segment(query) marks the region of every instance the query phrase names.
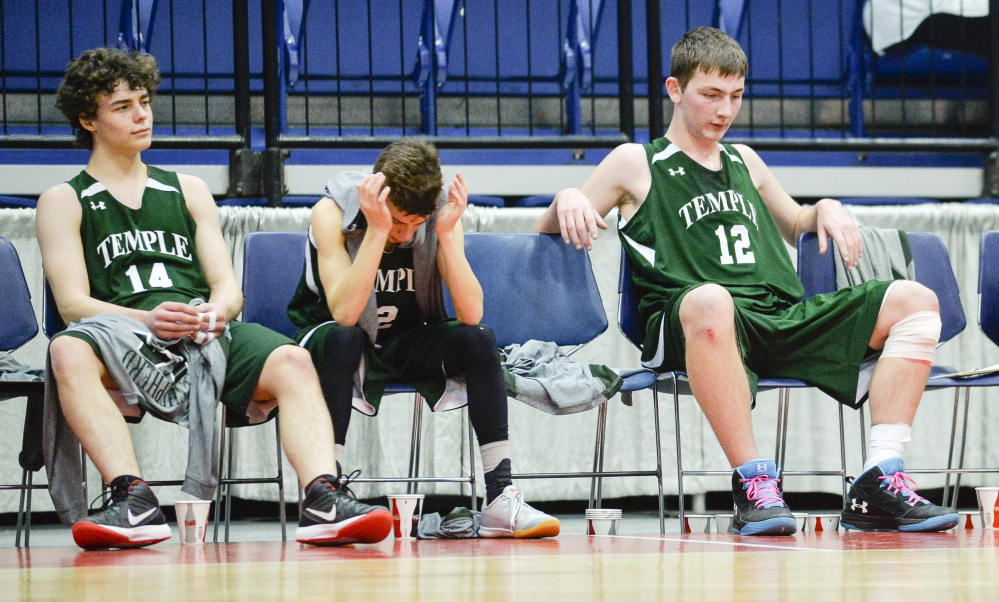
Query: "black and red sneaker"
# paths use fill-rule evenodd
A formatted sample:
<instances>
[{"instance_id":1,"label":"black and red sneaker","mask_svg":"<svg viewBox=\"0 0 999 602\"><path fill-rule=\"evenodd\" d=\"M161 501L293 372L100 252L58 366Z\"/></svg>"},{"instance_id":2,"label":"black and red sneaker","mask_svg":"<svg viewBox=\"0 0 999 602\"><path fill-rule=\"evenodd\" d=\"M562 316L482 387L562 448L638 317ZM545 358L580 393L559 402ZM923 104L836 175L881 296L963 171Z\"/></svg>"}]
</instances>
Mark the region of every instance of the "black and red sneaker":
<instances>
[{"instance_id":1,"label":"black and red sneaker","mask_svg":"<svg viewBox=\"0 0 999 602\"><path fill-rule=\"evenodd\" d=\"M111 493L110 500L94 515L76 522L72 528L74 540L81 548L89 550L116 548L136 548L150 545L169 539L171 535L171 531L161 510L156 497L146 483L134 476L123 475L112 480L110 487Z\"/></svg>"},{"instance_id":2,"label":"black and red sneaker","mask_svg":"<svg viewBox=\"0 0 999 602\"><path fill-rule=\"evenodd\" d=\"M357 543L376 543L385 539L391 530L393 518L387 508L360 503L346 486L360 471L356 471L349 476L332 477L332 475L320 475L307 486L303 509L295 536L297 542L314 545L336 546Z\"/></svg>"}]
</instances>

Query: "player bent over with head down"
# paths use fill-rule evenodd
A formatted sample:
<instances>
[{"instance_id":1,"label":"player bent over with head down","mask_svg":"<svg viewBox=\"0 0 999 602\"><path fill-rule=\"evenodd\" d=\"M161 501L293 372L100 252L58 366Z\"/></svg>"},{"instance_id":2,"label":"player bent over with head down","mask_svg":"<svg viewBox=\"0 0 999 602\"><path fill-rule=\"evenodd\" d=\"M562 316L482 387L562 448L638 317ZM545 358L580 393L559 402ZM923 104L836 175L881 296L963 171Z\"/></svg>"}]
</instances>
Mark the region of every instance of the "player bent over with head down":
<instances>
[{"instance_id":1,"label":"player bent over with head down","mask_svg":"<svg viewBox=\"0 0 999 602\"><path fill-rule=\"evenodd\" d=\"M872 282L807 299L783 243L795 245L801 232L817 232L822 253L833 238L848 266L854 266L863 249L859 230L837 200L823 199L805 210L784 191L760 157L747 146L721 143L740 107L748 61L736 41L718 29L698 28L686 33L672 51L671 75L665 82L674 110L666 136L647 144L623 144L610 153L579 189L562 190L536 227L541 232L561 232L565 242L589 249L611 208L619 209L619 235L641 297L639 310L647 325L642 364L657 371L686 370L692 390L734 470L732 480L735 514L731 529L743 535L784 535L796 532L796 523L783 499L775 460L759 456L753 437L750 410L758 376L800 379L823 390L842 403L859 409L869 393L872 422L864 471L852 484L840 524L851 530L941 531L956 526L958 514L918 496L915 484L904 472L901 454L926 382L941 328L937 298L932 291L913 281ZM868 389L861 385L861 364L877 357Z\"/></svg>"},{"instance_id":2,"label":"player bent over with head down","mask_svg":"<svg viewBox=\"0 0 999 602\"><path fill-rule=\"evenodd\" d=\"M506 392L495 338L490 328L479 323L483 313L483 292L465 256L461 216L467 204L467 185L461 173L444 193L438 151L427 142L405 137L383 149L372 171L342 172L330 180L324 194L312 210L305 270L288 312L292 322L302 329L294 336L313 356L336 432L337 457L341 459L352 408L370 415L376 414L386 383L406 383L414 386L435 410L455 409L467 403L470 420L479 442L485 474L486 497L479 537L535 538L558 535L560 527L558 520L531 507L511 481ZM457 319L446 316L442 285L448 285ZM464 377L464 393L446 383L455 377Z\"/></svg>"},{"instance_id":3,"label":"player bent over with head down","mask_svg":"<svg viewBox=\"0 0 999 602\"><path fill-rule=\"evenodd\" d=\"M155 414L186 422L189 416L176 414L193 408L198 387L208 377L211 414L219 397L231 414L259 423L281 408L281 441L307 495L295 539L312 544L372 543L385 539L392 525L388 510L359 503L336 477L333 434L318 378L308 354L288 339L257 325L234 321L243 304L212 196L203 180L145 165L139 155L150 146L153 122L151 101L160 78L155 59L150 55L103 48L87 51L69 64L56 103L77 133L77 141L92 152L84 170L70 181L47 189L38 201L36 228L45 270L61 316L70 326L51 341L49 351L51 389L69 426L111 488L111 501L89 518L81 504L72 507L53 490L53 501L64 520L72 520L75 543L86 549L140 547L168 539L171 533L155 495L142 479L127 424L106 388L116 389ZM198 494L210 496L210 486Z\"/></svg>"}]
</instances>

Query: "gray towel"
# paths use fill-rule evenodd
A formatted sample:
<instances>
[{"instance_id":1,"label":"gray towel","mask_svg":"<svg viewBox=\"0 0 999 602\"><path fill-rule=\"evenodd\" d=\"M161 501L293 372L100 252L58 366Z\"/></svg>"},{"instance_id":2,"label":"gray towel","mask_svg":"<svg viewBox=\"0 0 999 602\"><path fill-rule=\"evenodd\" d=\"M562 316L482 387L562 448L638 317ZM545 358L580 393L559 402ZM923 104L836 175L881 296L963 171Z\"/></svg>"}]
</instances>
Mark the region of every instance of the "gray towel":
<instances>
[{"instance_id":1,"label":"gray towel","mask_svg":"<svg viewBox=\"0 0 999 602\"><path fill-rule=\"evenodd\" d=\"M463 507L457 507L442 519L438 513L425 514L421 517L418 527L418 539L459 539L476 538L481 524L481 512L473 511Z\"/></svg>"},{"instance_id":2,"label":"gray towel","mask_svg":"<svg viewBox=\"0 0 999 602\"><path fill-rule=\"evenodd\" d=\"M858 226L863 242L863 254L854 270L847 270L837 245L834 240L831 249L834 254L837 289L858 285L869 280L879 280L888 281L900 279L915 280L915 274L912 255L906 232L900 230Z\"/></svg>"},{"instance_id":3,"label":"gray towel","mask_svg":"<svg viewBox=\"0 0 999 602\"><path fill-rule=\"evenodd\" d=\"M584 364L572 361L559 348L555 343L532 340L522 345L511 345L501 350L501 360L508 395L533 407L554 415L570 414L589 410L603 403L617 393L624 380L610 368L596 364Z\"/></svg>"}]
</instances>

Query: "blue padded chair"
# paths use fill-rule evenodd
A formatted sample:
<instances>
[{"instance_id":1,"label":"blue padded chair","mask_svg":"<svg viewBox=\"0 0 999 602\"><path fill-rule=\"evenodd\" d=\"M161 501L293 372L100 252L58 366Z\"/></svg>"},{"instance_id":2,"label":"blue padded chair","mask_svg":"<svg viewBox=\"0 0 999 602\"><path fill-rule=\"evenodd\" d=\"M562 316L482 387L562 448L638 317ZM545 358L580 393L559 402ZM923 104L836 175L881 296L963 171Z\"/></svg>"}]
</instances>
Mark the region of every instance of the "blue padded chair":
<instances>
[{"instance_id":1,"label":"blue padded chair","mask_svg":"<svg viewBox=\"0 0 999 602\"><path fill-rule=\"evenodd\" d=\"M916 280L935 292L939 302L942 326L939 344L947 342L964 330L967 324L956 278L951 265L948 251L938 234L929 232L907 232L914 263ZM967 422L967 412L971 388L999 385L999 377L981 377L973 379L955 379L942 376L957 371L949 366L933 365L926 389L955 388L954 410L947 465L945 469L907 469L907 473L944 473L948 475L944 490L944 505L949 504L956 507L960 473L978 471L974 469L966 470L962 468ZM798 270L807 296L836 290L834 256L829 252L821 256L818 251L818 239L814 233L806 233L800 237L798 247ZM961 389L965 391L964 409L965 421L958 468L953 467L957 424ZM861 456L866 460L864 413L858 411L861 427ZM950 474L958 474L957 484L952 490L950 486Z\"/></svg>"},{"instance_id":2,"label":"blue padded chair","mask_svg":"<svg viewBox=\"0 0 999 602\"><path fill-rule=\"evenodd\" d=\"M0 195L0 208L35 208L37 205L37 200L35 199L14 196Z\"/></svg>"},{"instance_id":3,"label":"blue padded chair","mask_svg":"<svg viewBox=\"0 0 999 602\"><path fill-rule=\"evenodd\" d=\"M482 322L494 331L499 348L524 343L531 339L555 343L562 347L571 346L570 354L606 331L608 323L588 253L565 244L558 235L523 233L466 233L465 238L465 254L484 291L484 314ZM602 478L646 476L657 478L661 532L665 532L661 450L659 441L658 398L655 389L655 375L650 371L644 370L625 377L621 390L622 400L630 406L633 391L652 388L655 424L656 470L605 472L603 468L608 403L599 404L593 472L528 474L515 474L514 479L591 477L590 507L600 508L602 495Z\"/></svg>"},{"instance_id":4,"label":"blue padded chair","mask_svg":"<svg viewBox=\"0 0 999 602\"><path fill-rule=\"evenodd\" d=\"M809 388L807 384L799 380L787 379L759 378L758 393L776 389L778 393L778 410L775 453L774 458L782 476L808 475L819 476L835 476L843 480L846 476L845 437L842 406L839 407L839 422L841 445L841 465L839 471L789 471L784 470L790 394L790 389ZM731 477L732 470L684 470L682 460L682 435L680 427L679 398L681 394L692 395L686 373L682 371L673 371L662 374L655 389L672 393L674 404L675 434L680 525L682 532L686 530L683 478L687 476L708 476ZM618 290L619 296L618 321L621 331L628 340L639 349L643 349L645 334L645 325L640 318L638 310L640 295L631 278L631 267L622 249ZM845 479L843 485L844 501L847 494Z\"/></svg>"},{"instance_id":5,"label":"blue padded chair","mask_svg":"<svg viewBox=\"0 0 999 602\"><path fill-rule=\"evenodd\" d=\"M247 235L244 245L243 275L242 286L244 296L243 321L258 323L289 337L299 330L291 322L287 315L287 308L304 271L307 232L254 232ZM415 397L409 473L407 477L366 477L354 479L358 482L407 482L409 493L414 493L419 482L448 482L469 483L471 488L470 498L472 509L476 506L474 461L468 477L419 477L419 465L423 410L424 403L413 387L407 385L391 384L386 388L385 394L413 393ZM472 429L469 428L469 450L474 449Z\"/></svg>"},{"instance_id":6,"label":"blue padded chair","mask_svg":"<svg viewBox=\"0 0 999 602\"><path fill-rule=\"evenodd\" d=\"M34 485L32 481L34 473L42 468L42 419L44 382L10 381L0 381L0 400L26 397L27 401L21 451L17 459L22 469L22 482L18 485L0 485L0 490L17 490L21 492L18 512L15 545L20 547L22 529L25 535L25 546L30 546L31 502L32 489L45 489L46 485ZM0 237L0 295L4 300L4 318L0 322L0 351L14 351L38 335L38 327L29 291L16 250L7 239Z\"/></svg>"}]
</instances>

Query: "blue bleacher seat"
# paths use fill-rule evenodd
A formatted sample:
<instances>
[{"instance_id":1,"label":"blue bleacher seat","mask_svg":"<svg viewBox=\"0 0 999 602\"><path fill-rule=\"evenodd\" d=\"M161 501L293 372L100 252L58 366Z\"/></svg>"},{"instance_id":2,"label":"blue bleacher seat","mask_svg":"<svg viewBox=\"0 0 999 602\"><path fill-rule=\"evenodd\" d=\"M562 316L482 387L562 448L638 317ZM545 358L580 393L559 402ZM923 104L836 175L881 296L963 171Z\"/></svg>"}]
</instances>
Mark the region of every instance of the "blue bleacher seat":
<instances>
[{"instance_id":1,"label":"blue bleacher seat","mask_svg":"<svg viewBox=\"0 0 999 602\"><path fill-rule=\"evenodd\" d=\"M478 195L472 194L468 196L468 203L471 205L491 207L505 207L505 202L503 198L498 196L484 195Z\"/></svg>"},{"instance_id":2,"label":"blue bleacher seat","mask_svg":"<svg viewBox=\"0 0 999 602\"><path fill-rule=\"evenodd\" d=\"M548 207L554 201L554 195L534 195L522 198L516 204L517 207Z\"/></svg>"},{"instance_id":3,"label":"blue bleacher seat","mask_svg":"<svg viewBox=\"0 0 999 602\"><path fill-rule=\"evenodd\" d=\"M35 208L38 200L29 198L13 196L0 195L0 208Z\"/></svg>"}]
</instances>

